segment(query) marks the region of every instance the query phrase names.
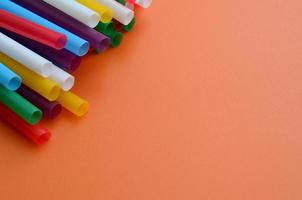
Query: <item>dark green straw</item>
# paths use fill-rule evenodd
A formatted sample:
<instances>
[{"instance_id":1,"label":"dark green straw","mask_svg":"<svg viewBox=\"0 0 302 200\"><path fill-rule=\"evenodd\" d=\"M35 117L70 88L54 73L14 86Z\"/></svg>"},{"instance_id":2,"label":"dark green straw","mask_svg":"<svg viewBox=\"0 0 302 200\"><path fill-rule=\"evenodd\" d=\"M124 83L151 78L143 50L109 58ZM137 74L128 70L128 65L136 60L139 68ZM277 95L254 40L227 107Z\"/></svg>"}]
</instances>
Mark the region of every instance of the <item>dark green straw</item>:
<instances>
[{"instance_id":1,"label":"dark green straw","mask_svg":"<svg viewBox=\"0 0 302 200\"><path fill-rule=\"evenodd\" d=\"M123 34L120 32L115 31L111 34L107 36L110 38L111 38L111 43L112 47L116 47L119 46L123 38Z\"/></svg>"},{"instance_id":2,"label":"dark green straw","mask_svg":"<svg viewBox=\"0 0 302 200\"><path fill-rule=\"evenodd\" d=\"M127 4L126 3L126 1L124 0L115 0L118 2L123 5Z\"/></svg>"},{"instance_id":3,"label":"dark green straw","mask_svg":"<svg viewBox=\"0 0 302 200\"><path fill-rule=\"evenodd\" d=\"M42 117L42 111L35 106L33 105L17 93L13 91L10 91L5 88L1 86L0 87L0 101L14 112L23 119L31 125L37 124L41 119Z\"/></svg>"},{"instance_id":4,"label":"dark green straw","mask_svg":"<svg viewBox=\"0 0 302 200\"><path fill-rule=\"evenodd\" d=\"M114 23L112 22L107 23L103 23L99 22L97 26L96 25L95 30L97 30L97 31L102 33L106 35L112 34L115 30L114 29Z\"/></svg>"}]
</instances>

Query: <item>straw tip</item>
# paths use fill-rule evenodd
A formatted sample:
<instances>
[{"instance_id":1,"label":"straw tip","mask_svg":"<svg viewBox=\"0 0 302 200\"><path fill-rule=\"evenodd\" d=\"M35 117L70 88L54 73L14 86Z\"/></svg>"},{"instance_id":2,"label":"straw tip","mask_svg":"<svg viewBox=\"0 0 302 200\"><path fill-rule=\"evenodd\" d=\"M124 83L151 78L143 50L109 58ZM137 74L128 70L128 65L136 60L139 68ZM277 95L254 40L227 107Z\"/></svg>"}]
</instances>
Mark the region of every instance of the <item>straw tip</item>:
<instances>
[{"instance_id":1,"label":"straw tip","mask_svg":"<svg viewBox=\"0 0 302 200\"><path fill-rule=\"evenodd\" d=\"M73 87L75 82L75 78L73 76L69 76L69 77L65 79L65 80L61 85L61 86L64 91L68 91Z\"/></svg>"},{"instance_id":2,"label":"straw tip","mask_svg":"<svg viewBox=\"0 0 302 200\"><path fill-rule=\"evenodd\" d=\"M83 116L88 112L89 108L89 103L87 102L83 102L79 107L76 113L75 113L78 117L82 117Z\"/></svg>"},{"instance_id":3,"label":"straw tip","mask_svg":"<svg viewBox=\"0 0 302 200\"><path fill-rule=\"evenodd\" d=\"M91 28L95 28L98 24L101 18L99 14L97 13L93 14L92 15L87 21L86 24Z\"/></svg>"},{"instance_id":4,"label":"straw tip","mask_svg":"<svg viewBox=\"0 0 302 200\"><path fill-rule=\"evenodd\" d=\"M128 13L122 18L116 18L116 20L117 20L124 25L127 25L133 20L134 16L134 11L129 9L128 8Z\"/></svg>"},{"instance_id":5,"label":"straw tip","mask_svg":"<svg viewBox=\"0 0 302 200\"><path fill-rule=\"evenodd\" d=\"M49 91L47 90L45 91L47 99L50 101L55 101L59 96L61 92L61 89L59 85L55 84L49 89Z\"/></svg>"},{"instance_id":6,"label":"straw tip","mask_svg":"<svg viewBox=\"0 0 302 200\"><path fill-rule=\"evenodd\" d=\"M67 39L66 35L62 34L63 35L59 35L61 36L57 38L56 42L54 48L55 46L55 49L59 50L63 49L66 45L67 43Z\"/></svg>"},{"instance_id":7,"label":"straw tip","mask_svg":"<svg viewBox=\"0 0 302 200\"><path fill-rule=\"evenodd\" d=\"M103 13L102 14L100 20L102 23L108 23L112 20L113 16L113 11L112 10L108 10Z\"/></svg>"},{"instance_id":8,"label":"straw tip","mask_svg":"<svg viewBox=\"0 0 302 200\"><path fill-rule=\"evenodd\" d=\"M47 117L51 119L53 119L57 117L61 112L62 110L62 106L58 103L57 102L53 104L53 105L49 111L46 116Z\"/></svg>"},{"instance_id":9,"label":"straw tip","mask_svg":"<svg viewBox=\"0 0 302 200\"><path fill-rule=\"evenodd\" d=\"M7 89L12 90L10 91L15 91L21 86L21 82L22 82L20 77L16 76L17 77L12 77L14 78L10 79L7 85Z\"/></svg>"},{"instance_id":10,"label":"straw tip","mask_svg":"<svg viewBox=\"0 0 302 200\"><path fill-rule=\"evenodd\" d=\"M136 3L140 6L144 8L149 8L151 6L152 2L152 0L137 0Z\"/></svg>"},{"instance_id":11,"label":"straw tip","mask_svg":"<svg viewBox=\"0 0 302 200\"><path fill-rule=\"evenodd\" d=\"M83 56L87 54L89 50L90 46L89 42L85 41L80 47L78 50L77 55L79 56Z\"/></svg>"},{"instance_id":12,"label":"straw tip","mask_svg":"<svg viewBox=\"0 0 302 200\"><path fill-rule=\"evenodd\" d=\"M119 46L123 39L123 34L120 32L114 32L116 33L112 34L111 39L111 43L112 47L116 47Z\"/></svg>"},{"instance_id":13,"label":"straw tip","mask_svg":"<svg viewBox=\"0 0 302 200\"><path fill-rule=\"evenodd\" d=\"M48 131L47 130L44 134L40 135L37 141L35 142L39 145L43 144L49 141L51 137L51 133Z\"/></svg>"}]
</instances>

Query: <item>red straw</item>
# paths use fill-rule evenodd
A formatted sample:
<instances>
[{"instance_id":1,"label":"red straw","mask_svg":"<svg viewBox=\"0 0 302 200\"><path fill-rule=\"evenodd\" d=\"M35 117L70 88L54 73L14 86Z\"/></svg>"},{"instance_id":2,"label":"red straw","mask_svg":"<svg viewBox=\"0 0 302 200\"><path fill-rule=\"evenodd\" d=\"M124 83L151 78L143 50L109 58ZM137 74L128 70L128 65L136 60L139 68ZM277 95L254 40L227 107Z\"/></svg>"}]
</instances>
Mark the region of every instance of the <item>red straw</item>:
<instances>
[{"instance_id":1,"label":"red straw","mask_svg":"<svg viewBox=\"0 0 302 200\"><path fill-rule=\"evenodd\" d=\"M0 27L11 31L23 36L41 43L48 46L52 47L56 49L63 49L66 44L67 40L67 37L63 34L51 30L39 25L10 13L0 9Z\"/></svg>"},{"instance_id":2,"label":"red straw","mask_svg":"<svg viewBox=\"0 0 302 200\"><path fill-rule=\"evenodd\" d=\"M0 119L1 119L16 129L19 130L21 134L25 136L35 143L40 145L46 142L50 139L51 135L51 133L46 129L42 127L38 124L33 126L28 124L22 119L2 104L0 102Z\"/></svg>"}]
</instances>

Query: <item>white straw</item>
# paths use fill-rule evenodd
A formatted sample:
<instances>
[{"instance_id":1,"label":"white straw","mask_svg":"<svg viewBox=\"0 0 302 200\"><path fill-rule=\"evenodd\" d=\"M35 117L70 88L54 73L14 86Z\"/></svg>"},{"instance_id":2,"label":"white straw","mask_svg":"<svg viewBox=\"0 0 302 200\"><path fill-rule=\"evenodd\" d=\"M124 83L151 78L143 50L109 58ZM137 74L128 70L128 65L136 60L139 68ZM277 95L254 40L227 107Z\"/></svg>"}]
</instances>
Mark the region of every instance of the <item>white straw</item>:
<instances>
[{"instance_id":1,"label":"white straw","mask_svg":"<svg viewBox=\"0 0 302 200\"><path fill-rule=\"evenodd\" d=\"M49 77L52 72L52 68L53 66L51 62L44 58L27 48L0 32L0 51L13 59L27 67L29 69L46 78Z\"/></svg>"},{"instance_id":2,"label":"white straw","mask_svg":"<svg viewBox=\"0 0 302 200\"><path fill-rule=\"evenodd\" d=\"M125 25L127 25L131 22L134 17L134 12L130 9L124 6L118 2L114 0L97 0L99 3L113 10L114 14L114 18L121 23Z\"/></svg>"},{"instance_id":3,"label":"white straw","mask_svg":"<svg viewBox=\"0 0 302 200\"><path fill-rule=\"evenodd\" d=\"M152 4L152 0L136 0L136 4L137 4L142 7L145 8L151 7L149 6Z\"/></svg>"},{"instance_id":4,"label":"white straw","mask_svg":"<svg viewBox=\"0 0 302 200\"><path fill-rule=\"evenodd\" d=\"M42 0L45 2L49 4L67 14L71 16L81 22L92 28L96 27L100 20L100 15L94 11L73 0Z\"/></svg>"},{"instance_id":5,"label":"white straw","mask_svg":"<svg viewBox=\"0 0 302 200\"><path fill-rule=\"evenodd\" d=\"M71 75L60 68L54 65L53 64L53 68L52 73L48 78L59 84L64 91L68 91L73 87L75 80L75 78Z\"/></svg>"}]
</instances>

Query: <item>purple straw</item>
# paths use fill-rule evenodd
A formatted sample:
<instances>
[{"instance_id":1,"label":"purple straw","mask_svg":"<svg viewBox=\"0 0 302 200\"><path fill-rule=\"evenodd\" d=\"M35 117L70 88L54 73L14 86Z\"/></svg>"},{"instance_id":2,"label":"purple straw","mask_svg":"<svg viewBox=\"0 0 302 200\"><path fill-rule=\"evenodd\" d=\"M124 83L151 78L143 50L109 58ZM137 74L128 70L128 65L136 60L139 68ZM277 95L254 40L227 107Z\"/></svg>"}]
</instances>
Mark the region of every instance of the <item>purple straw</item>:
<instances>
[{"instance_id":1,"label":"purple straw","mask_svg":"<svg viewBox=\"0 0 302 200\"><path fill-rule=\"evenodd\" d=\"M7 35L16 41L23 45L42 56L50 61L54 64L66 71L71 72L75 71L80 65L81 61L81 57L77 56L74 54L64 49L60 50L57 50L37 42L22 36L10 31L2 29L0 29L0 31Z\"/></svg>"},{"instance_id":2,"label":"purple straw","mask_svg":"<svg viewBox=\"0 0 302 200\"><path fill-rule=\"evenodd\" d=\"M43 116L44 116L48 118L53 119L59 115L62 109L62 107L59 103L55 101L51 102L46 99L35 92L26 86L24 85L22 85L17 91L19 94L29 101L43 111Z\"/></svg>"},{"instance_id":3,"label":"purple straw","mask_svg":"<svg viewBox=\"0 0 302 200\"><path fill-rule=\"evenodd\" d=\"M92 47L98 51L103 51L107 49L110 45L110 38L104 35L82 23L72 17L68 15L56 8L42 1L32 0L10 0L28 9L44 18L49 20L62 27L68 30L82 38L88 41Z\"/></svg>"}]
</instances>

